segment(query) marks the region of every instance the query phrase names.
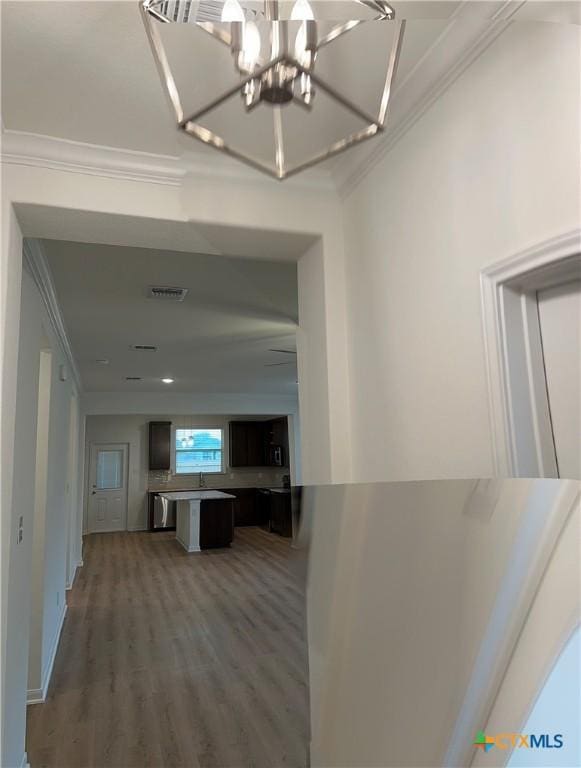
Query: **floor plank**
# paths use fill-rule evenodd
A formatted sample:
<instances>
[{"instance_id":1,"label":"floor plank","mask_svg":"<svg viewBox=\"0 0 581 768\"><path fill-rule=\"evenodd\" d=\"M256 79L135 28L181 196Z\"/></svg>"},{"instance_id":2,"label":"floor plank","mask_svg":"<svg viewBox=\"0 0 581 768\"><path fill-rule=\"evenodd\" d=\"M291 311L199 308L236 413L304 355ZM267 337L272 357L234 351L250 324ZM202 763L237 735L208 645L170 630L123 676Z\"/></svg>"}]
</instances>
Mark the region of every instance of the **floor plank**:
<instances>
[{"instance_id":1,"label":"floor plank","mask_svg":"<svg viewBox=\"0 0 581 768\"><path fill-rule=\"evenodd\" d=\"M84 564L68 597L68 609L46 703L28 706L27 750L31 768L123 768L127 767L240 768L304 768L307 764L309 717L307 657L304 624L304 593L291 564L292 552L288 541L258 528L237 528L232 548L187 555L170 534L129 533L97 534L84 538Z\"/></svg>"}]
</instances>

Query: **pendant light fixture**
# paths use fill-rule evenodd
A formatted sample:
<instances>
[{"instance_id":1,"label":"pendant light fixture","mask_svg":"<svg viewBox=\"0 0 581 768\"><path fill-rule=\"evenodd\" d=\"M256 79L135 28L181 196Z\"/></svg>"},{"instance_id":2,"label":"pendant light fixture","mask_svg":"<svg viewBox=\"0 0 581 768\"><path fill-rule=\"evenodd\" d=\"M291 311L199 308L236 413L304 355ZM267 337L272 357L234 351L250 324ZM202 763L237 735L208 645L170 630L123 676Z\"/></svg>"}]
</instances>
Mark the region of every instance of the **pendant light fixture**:
<instances>
[{"instance_id":1,"label":"pendant light fixture","mask_svg":"<svg viewBox=\"0 0 581 768\"><path fill-rule=\"evenodd\" d=\"M384 0L224 0L142 0L141 11L157 67L179 129L186 134L281 180L334 156L384 131L391 89L398 62L405 22L396 20L393 8ZM371 47L365 37L345 48L344 39L369 24L389 27L386 43L373 46L373 65L368 72L362 60ZM208 58L208 46L198 38L165 32L169 26L177 25L188 27L187 32L203 33L229 49L232 61L225 67L223 54L217 64ZM204 59L188 65L185 56L198 53ZM219 87L208 93L209 83L214 79L220 80ZM200 91L206 97L200 104L192 101ZM372 79L377 86L373 94L368 93ZM339 84L328 82L336 76Z\"/></svg>"}]
</instances>

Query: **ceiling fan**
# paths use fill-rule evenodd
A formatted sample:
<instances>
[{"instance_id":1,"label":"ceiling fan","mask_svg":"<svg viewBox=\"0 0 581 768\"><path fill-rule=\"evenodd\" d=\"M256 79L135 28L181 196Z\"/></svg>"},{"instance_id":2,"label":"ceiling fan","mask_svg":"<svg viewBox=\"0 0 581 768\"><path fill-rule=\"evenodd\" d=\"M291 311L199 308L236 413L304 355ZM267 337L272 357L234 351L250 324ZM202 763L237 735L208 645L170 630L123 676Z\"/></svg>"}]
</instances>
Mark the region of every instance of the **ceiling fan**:
<instances>
[{"instance_id":1,"label":"ceiling fan","mask_svg":"<svg viewBox=\"0 0 581 768\"><path fill-rule=\"evenodd\" d=\"M284 354L294 355L296 358L296 350L286 349L269 349L268 352L274 352ZM265 364L264 368L265 367L270 367L285 366L292 365L296 363L296 361L292 361L288 360L290 361Z\"/></svg>"}]
</instances>

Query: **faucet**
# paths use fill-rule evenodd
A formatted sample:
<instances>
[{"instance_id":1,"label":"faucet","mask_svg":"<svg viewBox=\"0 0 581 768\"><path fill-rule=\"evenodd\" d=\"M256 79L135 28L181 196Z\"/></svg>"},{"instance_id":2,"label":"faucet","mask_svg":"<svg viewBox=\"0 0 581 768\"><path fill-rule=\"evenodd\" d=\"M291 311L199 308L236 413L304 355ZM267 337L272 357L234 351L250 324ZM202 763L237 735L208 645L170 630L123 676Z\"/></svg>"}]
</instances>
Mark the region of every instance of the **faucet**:
<instances>
[{"instance_id":1,"label":"faucet","mask_svg":"<svg viewBox=\"0 0 581 768\"><path fill-rule=\"evenodd\" d=\"M199 475L199 487L201 488L205 487L205 481L204 477L203 472L200 472Z\"/></svg>"}]
</instances>

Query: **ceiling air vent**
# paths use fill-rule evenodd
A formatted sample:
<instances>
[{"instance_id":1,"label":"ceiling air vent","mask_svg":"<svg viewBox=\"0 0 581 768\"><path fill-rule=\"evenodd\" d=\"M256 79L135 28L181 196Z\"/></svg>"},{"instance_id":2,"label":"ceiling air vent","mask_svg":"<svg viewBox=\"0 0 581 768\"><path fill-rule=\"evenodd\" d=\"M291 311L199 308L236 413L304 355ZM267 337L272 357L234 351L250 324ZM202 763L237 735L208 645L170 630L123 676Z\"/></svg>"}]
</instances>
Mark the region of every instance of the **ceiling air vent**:
<instances>
[{"instance_id":1,"label":"ceiling air vent","mask_svg":"<svg viewBox=\"0 0 581 768\"><path fill-rule=\"evenodd\" d=\"M136 344L134 345L130 345L130 349L132 350L141 351L157 351L157 346L153 345L140 344Z\"/></svg>"},{"instance_id":2,"label":"ceiling air vent","mask_svg":"<svg viewBox=\"0 0 581 768\"><path fill-rule=\"evenodd\" d=\"M138 381L142 380L142 377L136 376L126 376L125 379L127 381Z\"/></svg>"},{"instance_id":3,"label":"ceiling air vent","mask_svg":"<svg viewBox=\"0 0 581 768\"><path fill-rule=\"evenodd\" d=\"M184 300L188 290L187 288L164 286L150 286L148 290L148 298L176 301L180 302Z\"/></svg>"}]
</instances>

